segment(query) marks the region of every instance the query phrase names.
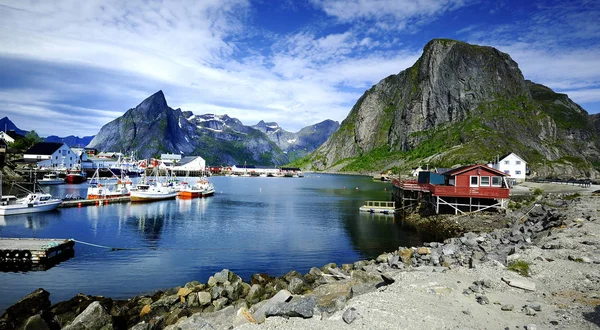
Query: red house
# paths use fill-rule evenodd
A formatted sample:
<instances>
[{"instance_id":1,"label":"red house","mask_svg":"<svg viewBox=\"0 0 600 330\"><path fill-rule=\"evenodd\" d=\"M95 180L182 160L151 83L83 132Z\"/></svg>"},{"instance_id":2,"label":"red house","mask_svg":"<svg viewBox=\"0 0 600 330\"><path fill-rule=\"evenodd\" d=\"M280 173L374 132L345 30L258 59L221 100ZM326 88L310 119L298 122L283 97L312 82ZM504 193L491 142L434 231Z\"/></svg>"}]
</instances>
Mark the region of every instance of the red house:
<instances>
[{"instance_id":1,"label":"red house","mask_svg":"<svg viewBox=\"0 0 600 330\"><path fill-rule=\"evenodd\" d=\"M509 186L506 180L507 174L483 164L476 164L452 169L441 174L444 178L444 183L433 184L428 181L424 182L412 180L394 181L394 198L402 205L413 204L414 201L430 203L435 209L436 213L440 213L440 209L452 210L456 213L461 213L486 210L491 208L500 209L505 209L507 205L510 191Z\"/></svg>"}]
</instances>

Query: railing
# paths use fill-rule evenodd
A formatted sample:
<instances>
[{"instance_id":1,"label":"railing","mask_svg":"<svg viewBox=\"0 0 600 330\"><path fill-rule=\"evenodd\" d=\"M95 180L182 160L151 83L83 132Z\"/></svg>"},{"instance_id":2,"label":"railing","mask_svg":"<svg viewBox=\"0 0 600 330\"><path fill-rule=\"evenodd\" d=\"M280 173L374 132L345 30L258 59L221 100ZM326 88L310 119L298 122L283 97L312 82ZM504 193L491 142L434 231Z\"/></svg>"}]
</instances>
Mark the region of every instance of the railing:
<instances>
[{"instance_id":1,"label":"railing","mask_svg":"<svg viewBox=\"0 0 600 330\"><path fill-rule=\"evenodd\" d=\"M466 197L483 198L508 198L510 190L506 188L486 187L460 187L440 185L429 185L430 190L434 196Z\"/></svg>"},{"instance_id":2,"label":"railing","mask_svg":"<svg viewBox=\"0 0 600 330\"><path fill-rule=\"evenodd\" d=\"M406 180L400 181L395 179L393 183L394 183L394 185L404 190L419 191L425 191L425 192L429 191L429 184L424 184L420 183L419 184L417 180Z\"/></svg>"}]
</instances>

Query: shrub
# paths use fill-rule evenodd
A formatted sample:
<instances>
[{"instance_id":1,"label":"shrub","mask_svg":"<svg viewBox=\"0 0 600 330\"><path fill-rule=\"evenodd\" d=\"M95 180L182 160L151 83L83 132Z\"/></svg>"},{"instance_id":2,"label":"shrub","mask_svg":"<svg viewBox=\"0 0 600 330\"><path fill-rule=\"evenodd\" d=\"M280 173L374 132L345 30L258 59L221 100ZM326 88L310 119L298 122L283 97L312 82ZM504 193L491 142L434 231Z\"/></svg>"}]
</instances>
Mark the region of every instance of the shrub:
<instances>
[{"instance_id":1,"label":"shrub","mask_svg":"<svg viewBox=\"0 0 600 330\"><path fill-rule=\"evenodd\" d=\"M523 276L528 276L529 274L529 263L525 261L521 260L516 260L508 264L507 268L512 271L516 272Z\"/></svg>"}]
</instances>

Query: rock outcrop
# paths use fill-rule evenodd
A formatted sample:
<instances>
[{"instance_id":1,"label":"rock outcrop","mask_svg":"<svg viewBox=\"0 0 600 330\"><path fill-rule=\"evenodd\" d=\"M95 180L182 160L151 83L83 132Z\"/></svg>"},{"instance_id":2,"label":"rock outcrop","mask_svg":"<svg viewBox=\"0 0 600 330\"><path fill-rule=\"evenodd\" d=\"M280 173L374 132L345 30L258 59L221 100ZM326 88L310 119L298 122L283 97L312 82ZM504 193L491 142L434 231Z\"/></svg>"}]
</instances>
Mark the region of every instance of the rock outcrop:
<instances>
[{"instance_id":1,"label":"rock outcrop","mask_svg":"<svg viewBox=\"0 0 600 330\"><path fill-rule=\"evenodd\" d=\"M509 55L491 47L477 46L454 40L434 39L424 47L423 55L412 67L382 80L364 93L342 123L339 130L313 154L311 168L319 170L329 169L343 161L349 164L358 159L370 157L372 169L355 165L344 168L348 170L381 170L394 167L407 168L426 161L431 165L447 167L457 164L491 161L498 154L515 152L525 159L541 175L561 174L574 176L597 177L598 173L591 164L600 159L598 135L587 112L563 94L557 94L547 87L525 80L517 64Z\"/></svg>"}]
</instances>

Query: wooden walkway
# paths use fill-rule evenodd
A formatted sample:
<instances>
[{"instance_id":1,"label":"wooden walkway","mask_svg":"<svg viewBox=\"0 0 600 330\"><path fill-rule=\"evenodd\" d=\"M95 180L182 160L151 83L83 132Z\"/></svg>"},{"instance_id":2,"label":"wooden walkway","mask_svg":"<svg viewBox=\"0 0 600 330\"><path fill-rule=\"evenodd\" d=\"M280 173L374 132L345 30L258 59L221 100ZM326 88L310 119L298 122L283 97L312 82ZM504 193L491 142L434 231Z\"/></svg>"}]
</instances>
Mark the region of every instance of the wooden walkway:
<instances>
[{"instance_id":1,"label":"wooden walkway","mask_svg":"<svg viewBox=\"0 0 600 330\"><path fill-rule=\"evenodd\" d=\"M52 259L66 255L72 255L74 251L73 247L75 243L73 239L48 239L26 238L0 238L0 263L39 263L52 262Z\"/></svg>"},{"instance_id":2,"label":"wooden walkway","mask_svg":"<svg viewBox=\"0 0 600 330\"><path fill-rule=\"evenodd\" d=\"M126 203L131 201L131 199L128 195L123 197L119 197L100 199L83 199L69 200L63 201L59 207L79 207L86 206L101 205L105 205L113 203Z\"/></svg>"}]
</instances>

